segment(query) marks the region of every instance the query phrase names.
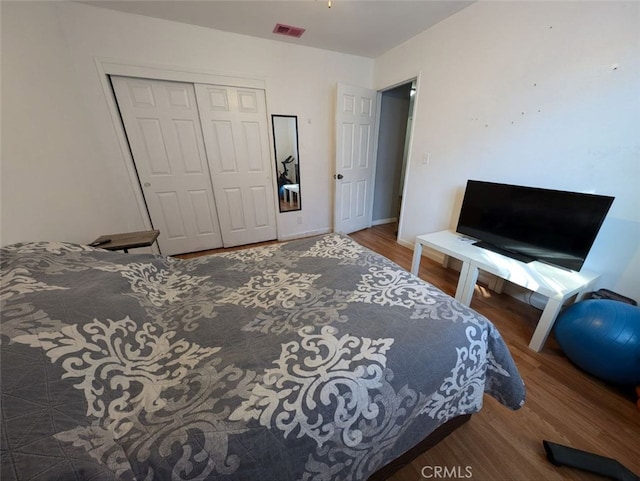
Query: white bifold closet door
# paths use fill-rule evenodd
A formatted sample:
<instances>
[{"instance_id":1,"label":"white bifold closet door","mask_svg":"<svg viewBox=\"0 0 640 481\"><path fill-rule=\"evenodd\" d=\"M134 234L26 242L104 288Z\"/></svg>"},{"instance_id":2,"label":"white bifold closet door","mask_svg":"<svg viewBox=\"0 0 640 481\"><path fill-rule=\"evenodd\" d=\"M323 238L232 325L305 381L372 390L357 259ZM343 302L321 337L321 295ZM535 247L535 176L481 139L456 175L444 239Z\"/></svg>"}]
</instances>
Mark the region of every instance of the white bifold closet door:
<instances>
[{"instance_id":1,"label":"white bifold closet door","mask_svg":"<svg viewBox=\"0 0 640 481\"><path fill-rule=\"evenodd\" d=\"M265 95L263 90L196 84L195 88L201 117L204 137L225 247L269 240L276 238L275 193L272 180Z\"/></svg>"},{"instance_id":2,"label":"white bifold closet door","mask_svg":"<svg viewBox=\"0 0 640 481\"><path fill-rule=\"evenodd\" d=\"M113 76L112 82L147 207L154 228L160 231L158 243L163 254L168 255L217 248L223 245L209 172L193 84Z\"/></svg>"},{"instance_id":3,"label":"white bifold closet door","mask_svg":"<svg viewBox=\"0 0 640 481\"><path fill-rule=\"evenodd\" d=\"M234 152L223 151L222 155L206 156L212 149L211 140L203 140L204 116L196 98L194 84L188 83L112 76L112 82L147 207L153 226L160 231L158 243L163 254L168 255L269 240L276 238L274 198L269 175L262 185L263 203L255 213L251 211L256 202L234 202L229 208L229 191L246 189L247 184L242 174L252 174L238 169L237 185L220 188L214 178L221 165L235 164L242 166ZM266 112L263 107L263 123L260 130L262 151L255 157L264 158L263 171L269 174L269 159ZM253 93L264 102L264 91L245 89ZM236 117L231 124L242 124L243 120ZM249 138L250 145L249 150L255 145L255 138ZM215 87L226 91L232 87ZM267 216L270 205L272 216Z\"/></svg>"}]
</instances>

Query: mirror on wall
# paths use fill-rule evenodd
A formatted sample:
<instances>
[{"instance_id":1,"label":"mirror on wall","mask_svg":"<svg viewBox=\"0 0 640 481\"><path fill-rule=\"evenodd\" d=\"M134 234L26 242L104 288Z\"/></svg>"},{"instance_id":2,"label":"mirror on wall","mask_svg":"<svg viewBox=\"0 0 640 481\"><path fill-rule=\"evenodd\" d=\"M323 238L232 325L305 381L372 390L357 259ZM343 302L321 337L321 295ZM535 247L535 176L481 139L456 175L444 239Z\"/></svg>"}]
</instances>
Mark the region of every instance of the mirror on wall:
<instances>
[{"instance_id":1,"label":"mirror on wall","mask_svg":"<svg viewBox=\"0 0 640 481\"><path fill-rule=\"evenodd\" d=\"M298 146L297 116L293 115L272 115L273 132L277 180L280 212L301 210L301 197Z\"/></svg>"}]
</instances>

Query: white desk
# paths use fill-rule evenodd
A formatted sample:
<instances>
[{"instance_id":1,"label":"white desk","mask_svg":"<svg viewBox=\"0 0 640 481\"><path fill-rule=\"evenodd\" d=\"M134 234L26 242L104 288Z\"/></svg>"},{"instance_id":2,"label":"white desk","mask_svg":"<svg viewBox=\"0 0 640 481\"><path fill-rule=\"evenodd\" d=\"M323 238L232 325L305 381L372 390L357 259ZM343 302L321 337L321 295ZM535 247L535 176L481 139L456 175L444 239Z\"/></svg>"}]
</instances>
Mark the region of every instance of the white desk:
<instances>
[{"instance_id":1,"label":"white desk","mask_svg":"<svg viewBox=\"0 0 640 481\"><path fill-rule=\"evenodd\" d=\"M284 184L283 186L285 194L286 200L290 206L293 206L295 197L295 203L298 203L299 195L299 184Z\"/></svg>"},{"instance_id":2,"label":"white desk","mask_svg":"<svg viewBox=\"0 0 640 481\"><path fill-rule=\"evenodd\" d=\"M554 324L556 317L564 303L571 297L577 294L576 301L581 299L591 288L600 275L590 272L576 272L555 267L537 261L526 263L472 245L475 240L451 231L442 231L434 233L418 236L415 245L411 272L417 277L421 258L423 246L430 248L462 261L462 266L455 296L457 300L466 305L470 305L478 275L479 270L483 270L530 290L546 296L548 300L529 344L530 349L540 352Z\"/></svg>"}]
</instances>

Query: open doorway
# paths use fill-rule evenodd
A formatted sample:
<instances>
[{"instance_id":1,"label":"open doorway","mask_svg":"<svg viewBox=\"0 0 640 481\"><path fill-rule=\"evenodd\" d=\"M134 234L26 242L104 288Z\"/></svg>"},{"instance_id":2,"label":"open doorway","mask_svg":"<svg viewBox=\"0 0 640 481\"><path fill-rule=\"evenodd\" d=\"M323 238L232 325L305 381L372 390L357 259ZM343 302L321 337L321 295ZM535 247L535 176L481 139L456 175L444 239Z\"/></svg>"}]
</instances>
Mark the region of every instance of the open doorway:
<instances>
[{"instance_id":1,"label":"open doorway","mask_svg":"<svg viewBox=\"0 0 640 481\"><path fill-rule=\"evenodd\" d=\"M381 92L381 97L376 169L375 174L372 215L372 225L395 224L395 232L397 238L397 228L401 215L402 198L413 116L416 81L413 80L403 84Z\"/></svg>"}]
</instances>

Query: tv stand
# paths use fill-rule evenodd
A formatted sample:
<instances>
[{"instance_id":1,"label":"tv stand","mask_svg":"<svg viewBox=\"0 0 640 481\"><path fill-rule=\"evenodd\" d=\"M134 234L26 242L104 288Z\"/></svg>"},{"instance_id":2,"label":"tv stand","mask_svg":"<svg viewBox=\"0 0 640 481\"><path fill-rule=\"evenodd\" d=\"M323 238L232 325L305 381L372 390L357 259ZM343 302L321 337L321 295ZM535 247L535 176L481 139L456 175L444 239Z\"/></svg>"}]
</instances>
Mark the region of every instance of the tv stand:
<instances>
[{"instance_id":1,"label":"tv stand","mask_svg":"<svg viewBox=\"0 0 640 481\"><path fill-rule=\"evenodd\" d=\"M455 298L464 305L470 305L480 269L523 287L546 296L548 300L529 344L530 349L539 352L543 347L561 308L571 297L575 296L575 302L581 299L593 286L599 277L596 273L585 271L577 272L563 269L537 261L526 263L473 245L476 240L451 231L442 231L416 237L411 271L413 275L418 275L423 246L427 247L462 261L462 267L456 291Z\"/></svg>"},{"instance_id":2,"label":"tv stand","mask_svg":"<svg viewBox=\"0 0 640 481\"><path fill-rule=\"evenodd\" d=\"M489 250L500 254L520 261L525 263L529 263L534 261L535 259L522 253L510 250L504 249L484 241L477 241L472 244L478 247Z\"/></svg>"}]
</instances>

